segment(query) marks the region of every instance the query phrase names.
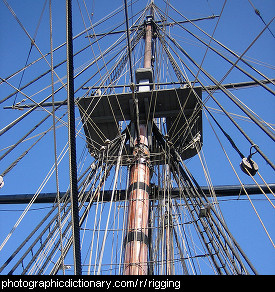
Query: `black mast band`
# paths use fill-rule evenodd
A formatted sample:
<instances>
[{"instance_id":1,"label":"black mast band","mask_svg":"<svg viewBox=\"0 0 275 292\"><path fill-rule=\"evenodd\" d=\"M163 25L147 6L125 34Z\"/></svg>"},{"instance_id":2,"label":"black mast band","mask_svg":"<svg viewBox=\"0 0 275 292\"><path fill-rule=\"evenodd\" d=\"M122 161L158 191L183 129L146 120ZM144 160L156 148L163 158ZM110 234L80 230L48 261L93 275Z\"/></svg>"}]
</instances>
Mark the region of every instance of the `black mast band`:
<instances>
[{"instance_id":1,"label":"black mast band","mask_svg":"<svg viewBox=\"0 0 275 292\"><path fill-rule=\"evenodd\" d=\"M125 237L124 242L124 246L125 248L126 244L132 241L140 241L144 243L148 246L149 246L149 239L147 235L144 232L140 231L129 231Z\"/></svg>"}]
</instances>

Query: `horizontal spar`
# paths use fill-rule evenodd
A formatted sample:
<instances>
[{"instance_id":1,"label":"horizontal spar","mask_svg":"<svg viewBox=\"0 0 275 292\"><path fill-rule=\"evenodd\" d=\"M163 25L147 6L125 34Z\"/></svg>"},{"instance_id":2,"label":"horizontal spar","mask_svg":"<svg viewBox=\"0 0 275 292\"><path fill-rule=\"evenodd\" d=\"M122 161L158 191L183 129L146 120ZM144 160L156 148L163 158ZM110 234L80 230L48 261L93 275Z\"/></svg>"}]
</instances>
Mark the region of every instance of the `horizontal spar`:
<instances>
[{"instance_id":1,"label":"horizontal spar","mask_svg":"<svg viewBox=\"0 0 275 292\"><path fill-rule=\"evenodd\" d=\"M226 186L215 186L214 191L217 197L237 196L241 195L245 195L243 188L239 185L228 185ZM18 194L16 195L0 195L0 204L26 204L30 202L34 195L35 194ZM56 193L41 193L37 198L34 203L52 203L56 202ZM252 195L261 194L261 191L257 185L244 185L246 191L248 195ZM150 199L161 199L163 196L163 190L158 190L153 186L151 186L151 194ZM114 197L115 201L125 200L126 196L126 190L117 190ZM103 201L107 202L111 200L112 190L106 190L101 192L101 199L103 195ZM261 189L267 194L271 194L270 189L273 193L275 190L275 184L269 184L269 188L265 185L260 185ZM181 193L178 187L171 190L171 198L176 199L181 197ZM208 187L201 187L202 190L207 197L211 197ZM61 191L60 195L61 199L66 193ZM88 197L87 202L90 198Z\"/></svg>"},{"instance_id":2,"label":"horizontal spar","mask_svg":"<svg viewBox=\"0 0 275 292\"><path fill-rule=\"evenodd\" d=\"M189 20L179 21L168 22L162 21L155 21L153 22L159 26L159 27L168 26L173 26L177 24L182 24L195 22L203 20L207 20L212 19L219 17L219 15L211 15L211 16L193 19ZM112 34L119 34L127 32L125 30L124 28L124 30L112 31L99 33L95 33L87 36L85 37L95 38L93 37L106 36ZM134 25L129 28L129 31L135 31L138 29L144 28L144 26L142 25Z\"/></svg>"}]
</instances>

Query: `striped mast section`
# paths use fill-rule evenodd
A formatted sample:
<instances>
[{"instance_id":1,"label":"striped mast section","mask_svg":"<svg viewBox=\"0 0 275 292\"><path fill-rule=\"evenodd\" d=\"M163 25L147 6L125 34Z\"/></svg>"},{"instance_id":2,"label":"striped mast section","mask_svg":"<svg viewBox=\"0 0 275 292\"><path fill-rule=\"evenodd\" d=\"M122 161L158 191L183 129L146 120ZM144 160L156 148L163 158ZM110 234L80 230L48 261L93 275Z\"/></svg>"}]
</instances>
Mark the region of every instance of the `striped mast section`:
<instances>
[{"instance_id":1,"label":"striped mast section","mask_svg":"<svg viewBox=\"0 0 275 292\"><path fill-rule=\"evenodd\" d=\"M139 135L135 135L133 154L134 157L133 162L130 168L130 180L128 206L128 222L124 244L125 245L124 264L124 275L146 275L148 272L148 262L147 262L149 246L148 233L149 205L150 181L150 172L149 163L150 153L148 145L148 131L146 123L139 123ZM152 45L152 24L148 17L145 26L145 43L144 68L151 69ZM138 91L150 90L150 85L145 85L143 86L138 86ZM145 84L151 82L148 80L141 80L138 84Z\"/></svg>"}]
</instances>

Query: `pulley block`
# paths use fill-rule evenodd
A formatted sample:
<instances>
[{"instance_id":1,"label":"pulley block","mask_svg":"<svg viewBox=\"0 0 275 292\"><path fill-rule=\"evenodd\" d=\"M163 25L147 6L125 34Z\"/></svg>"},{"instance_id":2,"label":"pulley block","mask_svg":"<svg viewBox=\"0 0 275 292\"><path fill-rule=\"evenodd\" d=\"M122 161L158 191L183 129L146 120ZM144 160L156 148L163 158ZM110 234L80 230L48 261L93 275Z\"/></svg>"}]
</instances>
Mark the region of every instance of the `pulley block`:
<instances>
[{"instance_id":1,"label":"pulley block","mask_svg":"<svg viewBox=\"0 0 275 292\"><path fill-rule=\"evenodd\" d=\"M246 174L254 176L257 172L259 168L256 162L251 159L252 158L245 158L247 157L243 158L241 164L240 162L240 167L242 171Z\"/></svg>"}]
</instances>

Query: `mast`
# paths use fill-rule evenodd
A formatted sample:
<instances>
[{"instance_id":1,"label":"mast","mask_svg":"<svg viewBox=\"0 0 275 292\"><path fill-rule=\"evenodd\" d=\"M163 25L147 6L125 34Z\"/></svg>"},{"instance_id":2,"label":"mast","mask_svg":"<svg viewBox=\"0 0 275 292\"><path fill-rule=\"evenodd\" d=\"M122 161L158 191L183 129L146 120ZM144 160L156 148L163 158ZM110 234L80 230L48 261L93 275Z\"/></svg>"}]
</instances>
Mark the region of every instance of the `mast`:
<instances>
[{"instance_id":1,"label":"mast","mask_svg":"<svg viewBox=\"0 0 275 292\"><path fill-rule=\"evenodd\" d=\"M149 162L150 154L148 142L148 128L145 122L142 120L137 128L140 132L135 135L133 154L133 162L130 168L130 181L128 207L128 222L124 244L125 244L124 275L146 275L148 272L148 267L147 260L149 247L148 230L149 211L150 173ZM152 16L148 16L145 25L145 42L144 67L140 69L149 69L148 72L152 72L151 62L152 56ZM151 86L145 85L150 83L149 79L141 77L137 84L144 84L144 86L138 86L138 91L149 91ZM146 76L147 70L140 70L141 76Z\"/></svg>"}]
</instances>

